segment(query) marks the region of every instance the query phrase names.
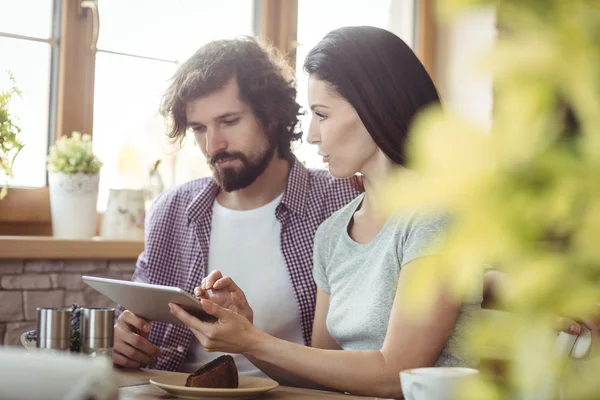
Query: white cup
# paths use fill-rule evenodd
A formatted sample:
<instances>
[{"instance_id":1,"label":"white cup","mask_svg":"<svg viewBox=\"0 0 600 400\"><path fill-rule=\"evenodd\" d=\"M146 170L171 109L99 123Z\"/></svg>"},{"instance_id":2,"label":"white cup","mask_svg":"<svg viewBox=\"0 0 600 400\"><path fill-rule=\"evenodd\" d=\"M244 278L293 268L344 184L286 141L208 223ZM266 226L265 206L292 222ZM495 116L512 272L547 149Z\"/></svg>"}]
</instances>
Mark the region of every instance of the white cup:
<instances>
[{"instance_id":1,"label":"white cup","mask_svg":"<svg viewBox=\"0 0 600 400\"><path fill-rule=\"evenodd\" d=\"M454 400L458 399L458 391L462 385L473 379L478 377L479 371L471 368L447 367L433 367L429 368L420 368L412 369L400 372L400 379L403 393L406 400Z\"/></svg>"}]
</instances>

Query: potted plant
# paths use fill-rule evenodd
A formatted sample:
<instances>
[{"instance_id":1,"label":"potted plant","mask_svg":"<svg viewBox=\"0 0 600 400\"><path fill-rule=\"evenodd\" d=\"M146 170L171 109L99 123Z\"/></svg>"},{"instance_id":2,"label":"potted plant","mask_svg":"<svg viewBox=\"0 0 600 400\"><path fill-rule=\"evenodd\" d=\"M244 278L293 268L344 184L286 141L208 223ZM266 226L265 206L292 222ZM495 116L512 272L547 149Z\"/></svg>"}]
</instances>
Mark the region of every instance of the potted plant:
<instances>
[{"instance_id":1,"label":"potted plant","mask_svg":"<svg viewBox=\"0 0 600 400\"><path fill-rule=\"evenodd\" d=\"M69 238L88 238L96 235L97 214L96 210L99 182L99 172L103 164L93 152L92 143L90 135L73 132L71 136L59 139L50 149L48 160L50 198L53 232L54 237Z\"/></svg>"},{"instance_id":2,"label":"potted plant","mask_svg":"<svg viewBox=\"0 0 600 400\"><path fill-rule=\"evenodd\" d=\"M13 177L13 172L12 168L15 159L24 146L18 138L21 130L17 123L16 118L10 113L9 104L15 95L20 97L21 93L15 85L14 77L9 72L9 79L13 85L8 90L0 92L0 173L4 174L6 179ZM7 183L0 191L0 200L7 194Z\"/></svg>"}]
</instances>

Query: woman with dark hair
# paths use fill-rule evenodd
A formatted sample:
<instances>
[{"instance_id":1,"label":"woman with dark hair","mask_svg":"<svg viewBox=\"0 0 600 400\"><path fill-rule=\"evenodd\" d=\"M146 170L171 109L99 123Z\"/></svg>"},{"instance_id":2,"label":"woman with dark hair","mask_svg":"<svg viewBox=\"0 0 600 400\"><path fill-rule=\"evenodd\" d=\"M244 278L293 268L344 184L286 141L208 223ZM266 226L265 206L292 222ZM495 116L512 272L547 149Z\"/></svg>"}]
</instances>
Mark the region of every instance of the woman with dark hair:
<instances>
[{"instance_id":1,"label":"woman with dark hair","mask_svg":"<svg viewBox=\"0 0 600 400\"><path fill-rule=\"evenodd\" d=\"M202 289L231 291L233 306L225 309L207 300L201 301L206 311L220 319L216 324L204 323L190 316L177 306L172 306L172 312L191 328L206 350L244 354L269 375L288 385L317 386L345 392L382 397L402 397L398 372L409 368L429 366L465 366L470 364L460 345L467 321L481 306L481 293L476 293L464 304L445 291L441 281L428 287L436 287L430 294L431 308L417 317L408 313L402 303L411 300L405 296L407 282L412 272L424 266L438 252L448 221L442 213L419 209L406 211L386 220L379 215L373 203L373 192L392 170L405 165L408 130L415 115L429 105L440 102L433 82L411 49L399 38L388 31L371 27L345 27L330 32L307 56L305 68L309 75L308 99L313 116L308 133L308 141L317 145L333 176L342 179L361 173L366 191L345 207L335 213L319 227L315 238L314 261L314 276L318 289L311 348L277 339L257 330L250 322L252 313L242 291L228 278L210 276L205 279Z\"/></svg>"}]
</instances>

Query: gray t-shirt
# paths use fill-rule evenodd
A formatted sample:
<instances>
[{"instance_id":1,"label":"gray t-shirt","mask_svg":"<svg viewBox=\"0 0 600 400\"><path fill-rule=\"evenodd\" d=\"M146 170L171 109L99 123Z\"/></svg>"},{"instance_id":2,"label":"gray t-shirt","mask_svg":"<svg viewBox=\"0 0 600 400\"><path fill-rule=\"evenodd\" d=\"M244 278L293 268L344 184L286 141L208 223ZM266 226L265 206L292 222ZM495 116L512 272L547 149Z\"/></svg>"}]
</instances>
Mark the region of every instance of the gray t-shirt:
<instances>
[{"instance_id":1,"label":"gray t-shirt","mask_svg":"<svg viewBox=\"0 0 600 400\"><path fill-rule=\"evenodd\" d=\"M360 350L380 350L383 345L394 300L401 268L406 264L420 257L437 254L449 222L448 217L440 213L406 212L389 219L373 240L367 244L359 244L350 237L347 231L348 225L365 196L361 195L335 213L318 228L315 239L314 264L314 278L319 289L330 294L330 304L326 322L328 331L343 349ZM469 366L474 363L465 356L461 345L467 322L480 310L482 295L479 290L463 305L451 336L436 361L435 366Z\"/></svg>"}]
</instances>

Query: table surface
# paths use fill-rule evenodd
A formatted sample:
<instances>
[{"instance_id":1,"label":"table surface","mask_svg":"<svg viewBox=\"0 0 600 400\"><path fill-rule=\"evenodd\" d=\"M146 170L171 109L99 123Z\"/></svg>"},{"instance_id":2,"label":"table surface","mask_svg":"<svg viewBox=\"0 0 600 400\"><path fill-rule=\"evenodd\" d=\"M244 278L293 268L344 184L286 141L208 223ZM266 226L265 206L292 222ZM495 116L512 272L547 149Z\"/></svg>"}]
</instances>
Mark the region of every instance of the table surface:
<instances>
[{"instance_id":1,"label":"table surface","mask_svg":"<svg viewBox=\"0 0 600 400\"><path fill-rule=\"evenodd\" d=\"M115 371L119 381L119 398L122 400L139 400L162 399L173 399L176 397L171 396L161 389L149 383L149 379L163 375L181 373L152 370L132 370L116 369ZM328 399L332 400L337 399L355 400L364 399L376 399L371 397L365 397L353 396L337 393L319 391L289 387L280 386L272 391L258 397L260 399L279 400L277 399L293 400L316 399Z\"/></svg>"}]
</instances>

